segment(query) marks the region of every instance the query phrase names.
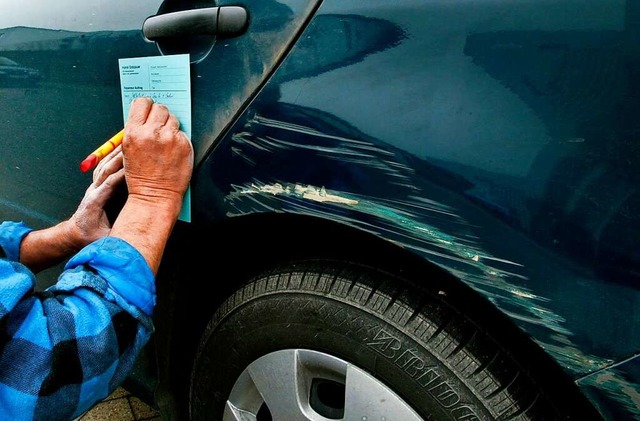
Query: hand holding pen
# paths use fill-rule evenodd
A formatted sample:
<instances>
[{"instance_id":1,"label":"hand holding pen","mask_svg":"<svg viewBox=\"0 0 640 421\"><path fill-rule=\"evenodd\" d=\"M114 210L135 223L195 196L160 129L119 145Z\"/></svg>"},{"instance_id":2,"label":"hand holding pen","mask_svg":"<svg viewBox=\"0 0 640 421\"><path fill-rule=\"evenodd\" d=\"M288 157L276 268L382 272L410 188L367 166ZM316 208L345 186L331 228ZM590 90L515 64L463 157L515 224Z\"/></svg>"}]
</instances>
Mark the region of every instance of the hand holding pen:
<instances>
[{"instance_id":1,"label":"hand holding pen","mask_svg":"<svg viewBox=\"0 0 640 421\"><path fill-rule=\"evenodd\" d=\"M81 172L86 172L94 169L102 159L118 147L122 142L124 135L125 130L123 129L99 147L94 151L86 158L81 162L80 166Z\"/></svg>"}]
</instances>

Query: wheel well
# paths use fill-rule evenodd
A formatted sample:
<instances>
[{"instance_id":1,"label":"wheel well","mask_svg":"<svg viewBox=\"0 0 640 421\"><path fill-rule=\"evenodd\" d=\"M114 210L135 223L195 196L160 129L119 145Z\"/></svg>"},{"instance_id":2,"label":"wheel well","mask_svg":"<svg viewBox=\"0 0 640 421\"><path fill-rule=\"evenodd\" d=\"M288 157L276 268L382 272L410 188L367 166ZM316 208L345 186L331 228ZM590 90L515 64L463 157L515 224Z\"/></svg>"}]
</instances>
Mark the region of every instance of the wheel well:
<instances>
[{"instance_id":1,"label":"wheel well","mask_svg":"<svg viewBox=\"0 0 640 421\"><path fill-rule=\"evenodd\" d=\"M160 383L172 389L170 394L177 397L178 412L184 414L185 390L197 342L218 305L250 277L278 263L303 259L333 259L362 265L393 273L406 281L404 288L442 296L447 303L467 315L470 320L503 344L508 344L508 352L513 353L518 361L527 361L527 369L543 388L570 405L591 406L563 369L524 332L484 297L442 268L423 259L398 245L352 227L320 218L286 214L262 214L233 218L194 233L190 224L178 225L167 247L166 257L158 276L157 335L159 365L166 368L165 373L160 370Z\"/></svg>"}]
</instances>

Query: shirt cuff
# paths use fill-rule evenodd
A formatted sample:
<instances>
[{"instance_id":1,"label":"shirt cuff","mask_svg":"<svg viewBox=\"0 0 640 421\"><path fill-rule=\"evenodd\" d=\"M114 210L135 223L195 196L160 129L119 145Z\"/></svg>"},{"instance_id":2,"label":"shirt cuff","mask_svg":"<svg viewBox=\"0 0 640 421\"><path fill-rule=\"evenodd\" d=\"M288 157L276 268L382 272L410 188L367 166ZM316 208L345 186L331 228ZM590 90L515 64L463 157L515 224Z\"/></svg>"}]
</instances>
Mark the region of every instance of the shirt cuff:
<instances>
[{"instance_id":1,"label":"shirt cuff","mask_svg":"<svg viewBox=\"0 0 640 421\"><path fill-rule=\"evenodd\" d=\"M19 262L20 245L24 237L34 229L30 228L23 222L5 221L0 224L0 257L2 257L3 251L7 260Z\"/></svg>"},{"instance_id":2,"label":"shirt cuff","mask_svg":"<svg viewBox=\"0 0 640 421\"><path fill-rule=\"evenodd\" d=\"M81 265L87 265L94 269L110 286L119 295L129 303L137 307L149 316L151 316L156 301L155 279L150 267L140 252L124 240L114 237L104 237L86 246L70 259L64 269L72 269Z\"/></svg>"}]
</instances>

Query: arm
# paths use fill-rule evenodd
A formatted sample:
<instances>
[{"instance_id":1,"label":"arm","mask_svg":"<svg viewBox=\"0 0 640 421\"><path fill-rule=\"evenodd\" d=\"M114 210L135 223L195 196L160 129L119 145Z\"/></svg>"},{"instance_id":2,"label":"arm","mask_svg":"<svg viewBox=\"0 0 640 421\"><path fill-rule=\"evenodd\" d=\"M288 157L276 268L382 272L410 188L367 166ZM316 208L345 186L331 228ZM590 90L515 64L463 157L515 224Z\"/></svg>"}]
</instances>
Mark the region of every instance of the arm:
<instances>
[{"instance_id":1,"label":"arm","mask_svg":"<svg viewBox=\"0 0 640 421\"><path fill-rule=\"evenodd\" d=\"M33 293L34 275L23 265L0 258L0 275L2 290L0 297L0 334L4 337L0 357L4 364L0 364L0 420L69 420L80 415L99 400L103 399L124 380L132 367L141 348L145 345L153 331L149 305L136 305L145 302L152 304L154 299L153 276L141 255L123 241L108 236L91 244L73 258L74 262L60 277L56 285L46 292ZM147 286L146 290L141 288L118 293L106 279L85 267L81 262L91 256L98 264L105 255L111 256L103 267L110 273L126 279L134 273L137 286Z\"/></svg>"},{"instance_id":2,"label":"arm","mask_svg":"<svg viewBox=\"0 0 640 421\"><path fill-rule=\"evenodd\" d=\"M95 168L93 181L76 212L69 220L44 230L32 231L23 223L5 222L0 225L0 247L6 258L0 260L0 334L5 338L0 353L0 359L11 362L0 367L0 419L27 419L44 420L69 419L82 413L109 391L108 386L116 385L124 379L153 330L149 311L155 298L152 274L142 256L124 241L115 239L92 241L97 237L108 234L110 227L102 209L117 182L124 178L121 154ZM35 277L29 269L35 270L61 260L86 243L91 243L71 260L55 286L42 293L34 293ZM113 257L103 264L103 269L118 279L134 278L133 284L140 287L119 292L107 280L85 265L94 256L98 261L106 254Z\"/></svg>"},{"instance_id":3,"label":"arm","mask_svg":"<svg viewBox=\"0 0 640 421\"><path fill-rule=\"evenodd\" d=\"M128 375L140 351L153 332L152 313L155 302L154 276L158 269L165 245L179 214L183 196L187 189L193 165L193 149L185 134L179 130L177 119L168 113L167 109L147 99L138 99L132 105L122 149L122 163L129 192L128 200L111 228L103 226L101 231L110 233L84 247L70 259L56 285L42 293L32 293L34 275L23 265L0 258L0 279L4 288L0 297L0 332L8 342L0 352L0 358L10 360L11 364L0 368L0 387L0 405L0 419L70 419L79 415L113 391ZM94 217L102 206L84 208L80 205L75 224L53 227L51 232L28 233L20 247L20 258L33 267L59 259L75 247L89 240L98 231L90 230L91 236L82 226L84 210ZM58 236L70 232L73 240L70 246ZM39 248L54 244L54 250L39 256Z\"/></svg>"},{"instance_id":4,"label":"arm","mask_svg":"<svg viewBox=\"0 0 640 421\"><path fill-rule=\"evenodd\" d=\"M29 232L20 244L19 253L19 261L35 273L61 262L71 256L90 243L109 234L111 229L104 207L115 190L117 185L124 180L123 158L121 150L118 149L103 159L93 172L93 181L87 189L79 206L71 218L49 228Z\"/></svg>"},{"instance_id":5,"label":"arm","mask_svg":"<svg viewBox=\"0 0 640 421\"><path fill-rule=\"evenodd\" d=\"M153 273L157 272L166 243L180 212L183 197L188 187L193 167L193 148L185 133L179 130L179 122L175 116L169 113L165 106L157 104L146 98L138 98L131 106L123 143L125 176L129 192L128 198L113 226L110 235L125 240L139 251L145 258Z\"/></svg>"}]
</instances>

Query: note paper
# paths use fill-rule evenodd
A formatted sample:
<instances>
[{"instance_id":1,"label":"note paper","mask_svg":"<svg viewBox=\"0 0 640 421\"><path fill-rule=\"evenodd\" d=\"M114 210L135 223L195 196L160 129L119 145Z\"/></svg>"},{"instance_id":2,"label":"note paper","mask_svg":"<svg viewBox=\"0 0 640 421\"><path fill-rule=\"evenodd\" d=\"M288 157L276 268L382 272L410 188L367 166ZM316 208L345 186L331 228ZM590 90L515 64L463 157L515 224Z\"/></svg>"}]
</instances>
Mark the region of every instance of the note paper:
<instances>
[{"instance_id":1,"label":"note paper","mask_svg":"<svg viewBox=\"0 0 640 421\"><path fill-rule=\"evenodd\" d=\"M181 130L191 139L191 103L190 62L188 54L130 58L119 59L121 91L124 121L127 121L130 104L136 97L151 97L155 102L165 104L171 113L175 114L179 121ZM179 219L191 223L191 213L190 186L184 197Z\"/></svg>"}]
</instances>

